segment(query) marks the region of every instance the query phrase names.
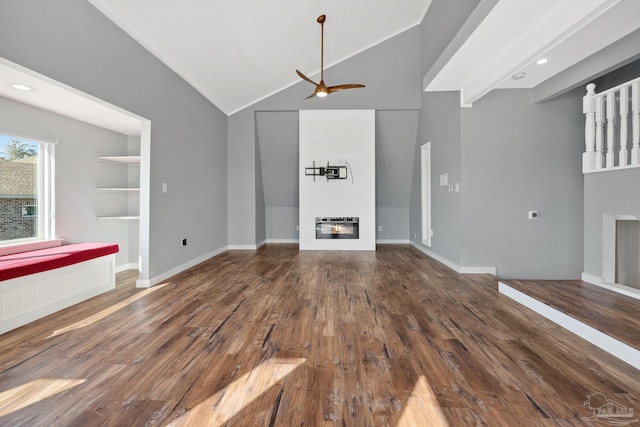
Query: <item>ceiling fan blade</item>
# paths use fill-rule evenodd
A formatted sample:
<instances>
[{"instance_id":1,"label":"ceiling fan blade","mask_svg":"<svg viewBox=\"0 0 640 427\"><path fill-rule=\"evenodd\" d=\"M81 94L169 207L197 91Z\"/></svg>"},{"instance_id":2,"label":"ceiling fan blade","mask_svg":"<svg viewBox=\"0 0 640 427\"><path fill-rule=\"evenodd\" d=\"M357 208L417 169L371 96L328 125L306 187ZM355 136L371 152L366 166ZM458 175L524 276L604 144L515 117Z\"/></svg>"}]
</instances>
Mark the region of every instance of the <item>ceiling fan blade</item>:
<instances>
[{"instance_id":1,"label":"ceiling fan blade","mask_svg":"<svg viewBox=\"0 0 640 427\"><path fill-rule=\"evenodd\" d=\"M316 93L315 92L310 95L304 98L304 99L308 99L316 96Z\"/></svg>"},{"instance_id":2,"label":"ceiling fan blade","mask_svg":"<svg viewBox=\"0 0 640 427\"><path fill-rule=\"evenodd\" d=\"M318 86L318 83L316 83L303 74L303 73L296 69L297 74L304 80L308 82L314 84L312 85Z\"/></svg>"},{"instance_id":3,"label":"ceiling fan blade","mask_svg":"<svg viewBox=\"0 0 640 427\"><path fill-rule=\"evenodd\" d=\"M332 86L328 87L328 93L332 93L338 91L348 89L358 88L362 88L366 86L362 84L342 84L344 85L340 85Z\"/></svg>"}]
</instances>

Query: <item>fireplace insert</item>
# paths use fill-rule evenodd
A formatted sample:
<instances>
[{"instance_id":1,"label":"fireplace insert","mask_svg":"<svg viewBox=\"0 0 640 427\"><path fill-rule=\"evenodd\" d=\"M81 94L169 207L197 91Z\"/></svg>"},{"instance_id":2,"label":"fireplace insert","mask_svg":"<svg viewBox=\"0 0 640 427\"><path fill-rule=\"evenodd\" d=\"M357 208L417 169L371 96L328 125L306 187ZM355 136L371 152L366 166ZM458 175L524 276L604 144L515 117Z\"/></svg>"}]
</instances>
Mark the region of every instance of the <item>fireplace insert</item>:
<instances>
[{"instance_id":1,"label":"fireplace insert","mask_svg":"<svg viewBox=\"0 0 640 427\"><path fill-rule=\"evenodd\" d=\"M359 217L316 217L316 239L359 239Z\"/></svg>"}]
</instances>

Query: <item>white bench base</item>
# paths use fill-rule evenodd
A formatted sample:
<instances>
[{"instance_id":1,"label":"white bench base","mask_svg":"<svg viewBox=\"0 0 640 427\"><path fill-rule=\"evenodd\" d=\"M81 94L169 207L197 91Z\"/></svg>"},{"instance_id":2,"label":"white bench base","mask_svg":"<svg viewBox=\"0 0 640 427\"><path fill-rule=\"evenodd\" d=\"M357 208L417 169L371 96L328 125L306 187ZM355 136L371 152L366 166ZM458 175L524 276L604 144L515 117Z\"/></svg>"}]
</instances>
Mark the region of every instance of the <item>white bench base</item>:
<instances>
[{"instance_id":1,"label":"white bench base","mask_svg":"<svg viewBox=\"0 0 640 427\"><path fill-rule=\"evenodd\" d=\"M53 313L115 288L115 253L105 256L59 268L16 278L0 282L0 334L11 330Z\"/></svg>"}]
</instances>

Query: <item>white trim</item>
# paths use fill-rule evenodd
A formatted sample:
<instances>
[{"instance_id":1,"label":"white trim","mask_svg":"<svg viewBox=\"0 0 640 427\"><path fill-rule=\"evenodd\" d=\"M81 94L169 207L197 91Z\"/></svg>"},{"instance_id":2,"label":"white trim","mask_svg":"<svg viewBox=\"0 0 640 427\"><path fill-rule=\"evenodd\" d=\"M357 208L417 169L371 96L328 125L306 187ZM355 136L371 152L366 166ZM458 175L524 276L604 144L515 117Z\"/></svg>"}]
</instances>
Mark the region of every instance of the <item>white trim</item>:
<instances>
[{"instance_id":1,"label":"white trim","mask_svg":"<svg viewBox=\"0 0 640 427\"><path fill-rule=\"evenodd\" d=\"M124 264L116 266L115 268L115 272L118 273L128 270L137 270L139 269L139 265L136 263L127 263L129 264Z\"/></svg>"},{"instance_id":2,"label":"white trim","mask_svg":"<svg viewBox=\"0 0 640 427\"><path fill-rule=\"evenodd\" d=\"M560 311L541 302L521 292L510 287L499 281L498 286L499 292L550 320L562 327L631 365L640 370L640 351L612 337L565 314Z\"/></svg>"},{"instance_id":3,"label":"white trim","mask_svg":"<svg viewBox=\"0 0 640 427\"><path fill-rule=\"evenodd\" d=\"M375 244L410 244L411 242L410 240L402 239L377 239Z\"/></svg>"},{"instance_id":4,"label":"white trim","mask_svg":"<svg viewBox=\"0 0 640 427\"><path fill-rule=\"evenodd\" d=\"M259 246L255 245L230 245L226 248L229 250L257 250Z\"/></svg>"},{"instance_id":5,"label":"white trim","mask_svg":"<svg viewBox=\"0 0 640 427\"><path fill-rule=\"evenodd\" d=\"M299 239L267 239L266 242L266 244L288 244L299 243Z\"/></svg>"},{"instance_id":6,"label":"white trim","mask_svg":"<svg viewBox=\"0 0 640 427\"><path fill-rule=\"evenodd\" d=\"M57 137L49 136L41 134L35 133L31 133L31 131L22 129L14 128L5 124L0 122L0 133L8 135L13 136L47 144L51 144L56 145L59 141Z\"/></svg>"},{"instance_id":7,"label":"white trim","mask_svg":"<svg viewBox=\"0 0 640 427\"><path fill-rule=\"evenodd\" d=\"M631 297L636 299L640 299L640 289L633 288L623 285L615 283L608 284L602 282L601 278L587 274L583 272L581 276L581 280L600 287Z\"/></svg>"},{"instance_id":8,"label":"white trim","mask_svg":"<svg viewBox=\"0 0 640 427\"><path fill-rule=\"evenodd\" d=\"M631 164L633 165L617 166L611 167L586 171L583 172L583 174L587 174L605 172L620 170L632 169L639 168L640 164Z\"/></svg>"},{"instance_id":9,"label":"white trim","mask_svg":"<svg viewBox=\"0 0 640 427\"><path fill-rule=\"evenodd\" d=\"M263 241L259 243L256 245L256 249L258 249L265 245L267 242L267 240L263 240Z\"/></svg>"},{"instance_id":10,"label":"white trim","mask_svg":"<svg viewBox=\"0 0 640 427\"><path fill-rule=\"evenodd\" d=\"M50 239L46 240L40 240L16 244L0 245L0 256L31 251L48 248L60 246L62 245L63 239Z\"/></svg>"},{"instance_id":11,"label":"white trim","mask_svg":"<svg viewBox=\"0 0 640 427\"><path fill-rule=\"evenodd\" d=\"M222 253L228 250L228 247L224 247L219 249L185 263L171 269L161 274L147 280L145 279L140 279L136 281L136 288L147 288L153 286L198 264Z\"/></svg>"},{"instance_id":12,"label":"white trim","mask_svg":"<svg viewBox=\"0 0 640 427\"><path fill-rule=\"evenodd\" d=\"M422 246L413 241L410 241L410 245L419 250L428 256L445 265L454 271L461 274L489 274L497 276L497 267L463 267L459 266L448 260L434 253Z\"/></svg>"},{"instance_id":13,"label":"white trim","mask_svg":"<svg viewBox=\"0 0 640 427\"><path fill-rule=\"evenodd\" d=\"M421 226L422 244L431 248L431 238L432 234L431 223L431 157L430 142L427 142L420 147L421 175L420 181L421 207Z\"/></svg>"},{"instance_id":14,"label":"white trim","mask_svg":"<svg viewBox=\"0 0 640 427\"><path fill-rule=\"evenodd\" d=\"M3 303L0 307L0 334L16 328L115 288L115 253L58 268L11 279L0 282L0 299Z\"/></svg>"},{"instance_id":15,"label":"white trim","mask_svg":"<svg viewBox=\"0 0 640 427\"><path fill-rule=\"evenodd\" d=\"M444 258L434 253L427 249L423 246L418 244L411 240L410 245L422 252L428 256L443 264L456 272L459 272L460 268L459 266Z\"/></svg>"},{"instance_id":16,"label":"white trim","mask_svg":"<svg viewBox=\"0 0 640 427\"><path fill-rule=\"evenodd\" d=\"M497 275L497 271L496 267L460 267L459 269L459 273L464 274L490 274L495 276Z\"/></svg>"}]
</instances>

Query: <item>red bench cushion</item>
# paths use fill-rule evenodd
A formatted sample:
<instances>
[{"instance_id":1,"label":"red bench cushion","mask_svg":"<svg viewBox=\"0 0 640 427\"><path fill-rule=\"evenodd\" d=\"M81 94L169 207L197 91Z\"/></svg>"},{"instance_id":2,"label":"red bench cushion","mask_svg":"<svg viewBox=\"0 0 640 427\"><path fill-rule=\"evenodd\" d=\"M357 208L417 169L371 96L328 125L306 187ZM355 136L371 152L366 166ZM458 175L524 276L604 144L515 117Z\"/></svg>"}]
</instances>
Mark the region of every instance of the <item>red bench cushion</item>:
<instances>
[{"instance_id":1,"label":"red bench cushion","mask_svg":"<svg viewBox=\"0 0 640 427\"><path fill-rule=\"evenodd\" d=\"M111 254L117 253L119 250L118 244L106 243L80 243L66 245L26 252L0 256L0 281L7 280L27 275L55 269Z\"/></svg>"}]
</instances>

